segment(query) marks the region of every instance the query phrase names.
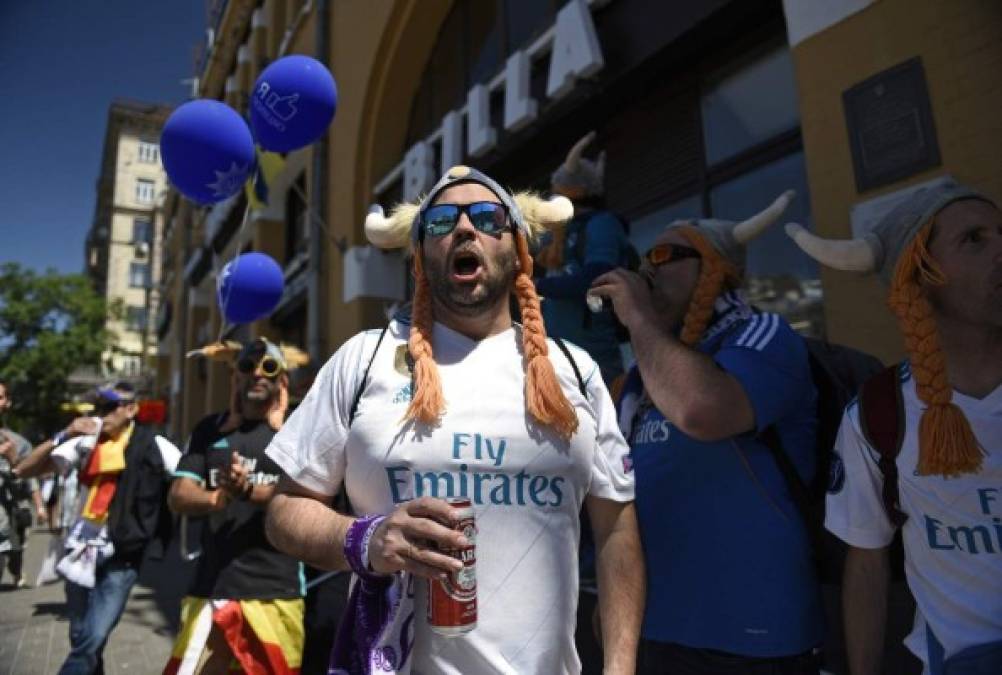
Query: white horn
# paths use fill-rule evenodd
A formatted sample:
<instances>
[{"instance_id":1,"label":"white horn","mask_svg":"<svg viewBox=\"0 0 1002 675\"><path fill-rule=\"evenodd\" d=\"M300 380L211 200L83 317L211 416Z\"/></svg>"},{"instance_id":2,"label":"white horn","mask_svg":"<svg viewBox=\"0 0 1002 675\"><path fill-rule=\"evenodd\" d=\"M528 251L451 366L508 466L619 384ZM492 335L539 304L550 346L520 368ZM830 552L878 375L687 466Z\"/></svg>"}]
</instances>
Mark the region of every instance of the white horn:
<instances>
[{"instance_id":1,"label":"white horn","mask_svg":"<svg viewBox=\"0 0 1002 675\"><path fill-rule=\"evenodd\" d=\"M771 225L781 217L796 194L795 190L788 190L782 194L769 206L762 211L748 219L736 225L733 229L733 237L739 244L744 245L759 236Z\"/></svg>"},{"instance_id":2,"label":"white horn","mask_svg":"<svg viewBox=\"0 0 1002 675\"><path fill-rule=\"evenodd\" d=\"M875 271L877 264L875 252L871 244L866 239L829 240L816 236L797 223L787 223L784 230L804 252L817 261L829 267L839 270L857 272L871 272Z\"/></svg>"},{"instance_id":3,"label":"white horn","mask_svg":"<svg viewBox=\"0 0 1002 675\"><path fill-rule=\"evenodd\" d=\"M569 151L565 160L564 166L568 172L575 173L578 169L580 160L584 150L595 138L596 132L592 130L576 143Z\"/></svg>"},{"instance_id":4,"label":"white horn","mask_svg":"<svg viewBox=\"0 0 1002 675\"><path fill-rule=\"evenodd\" d=\"M374 245L382 249L388 249L401 248L407 245L409 233L401 228L397 227L394 219L385 217L382 207L378 204L372 204L369 209L364 228L367 239Z\"/></svg>"},{"instance_id":5,"label":"white horn","mask_svg":"<svg viewBox=\"0 0 1002 675\"><path fill-rule=\"evenodd\" d=\"M537 205L536 211L540 220L549 223L562 223L572 219L574 212L573 204L568 198L561 196L555 196L548 200L542 201Z\"/></svg>"}]
</instances>

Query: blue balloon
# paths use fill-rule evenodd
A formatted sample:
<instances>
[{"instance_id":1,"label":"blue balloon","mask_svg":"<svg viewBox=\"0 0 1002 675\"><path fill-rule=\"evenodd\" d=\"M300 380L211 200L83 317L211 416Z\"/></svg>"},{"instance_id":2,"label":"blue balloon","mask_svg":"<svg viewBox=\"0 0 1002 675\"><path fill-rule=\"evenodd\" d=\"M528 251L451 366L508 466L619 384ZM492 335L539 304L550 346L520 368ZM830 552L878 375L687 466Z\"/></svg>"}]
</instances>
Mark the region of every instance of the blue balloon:
<instances>
[{"instance_id":1,"label":"blue balloon","mask_svg":"<svg viewBox=\"0 0 1002 675\"><path fill-rule=\"evenodd\" d=\"M255 151L253 138L245 121L232 108L216 100L202 99L187 102L176 109L168 119L161 134L161 155L164 168L172 184L183 194L194 201L205 204L219 202L239 192L255 167Z\"/></svg>"},{"instance_id":2,"label":"blue balloon","mask_svg":"<svg viewBox=\"0 0 1002 675\"><path fill-rule=\"evenodd\" d=\"M337 102L337 92L334 78L325 66L311 57L291 54L276 61L265 68L256 81L250 104L250 119L254 134L260 146L268 151L285 153L309 145L324 135L335 113Z\"/></svg>"},{"instance_id":3,"label":"blue balloon","mask_svg":"<svg viewBox=\"0 0 1002 675\"><path fill-rule=\"evenodd\" d=\"M217 300L223 314L229 324L247 323L263 318L272 312L281 298L284 286L284 278L282 270L274 259L262 253L250 252L241 255L226 264L217 278Z\"/></svg>"}]
</instances>

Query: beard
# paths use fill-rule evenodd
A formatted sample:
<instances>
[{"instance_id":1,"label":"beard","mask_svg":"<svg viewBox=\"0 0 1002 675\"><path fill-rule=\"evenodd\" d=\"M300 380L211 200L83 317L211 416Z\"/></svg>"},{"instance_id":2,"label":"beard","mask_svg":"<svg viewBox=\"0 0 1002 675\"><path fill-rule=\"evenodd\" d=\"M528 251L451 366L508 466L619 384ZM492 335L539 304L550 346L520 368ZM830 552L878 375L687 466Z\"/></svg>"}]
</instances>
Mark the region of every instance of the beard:
<instances>
[{"instance_id":1,"label":"beard","mask_svg":"<svg viewBox=\"0 0 1002 675\"><path fill-rule=\"evenodd\" d=\"M428 281L432 298L440 303L452 313L463 316L475 316L496 305L510 293L515 272L517 256L513 245L491 260L481 255L483 275L477 282L465 284L455 283L449 279L453 256L465 246L461 244L455 248L443 260L431 260L421 251L424 274Z\"/></svg>"},{"instance_id":2,"label":"beard","mask_svg":"<svg viewBox=\"0 0 1002 675\"><path fill-rule=\"evenodd\" d=\"M245 403L256 405L260 405L265 403L269 403L276 394L276 388L272 381L268 381L262 389L256 389L257 381L252 381L243 390L242 395Z\"/></svg>"}]
</instances>

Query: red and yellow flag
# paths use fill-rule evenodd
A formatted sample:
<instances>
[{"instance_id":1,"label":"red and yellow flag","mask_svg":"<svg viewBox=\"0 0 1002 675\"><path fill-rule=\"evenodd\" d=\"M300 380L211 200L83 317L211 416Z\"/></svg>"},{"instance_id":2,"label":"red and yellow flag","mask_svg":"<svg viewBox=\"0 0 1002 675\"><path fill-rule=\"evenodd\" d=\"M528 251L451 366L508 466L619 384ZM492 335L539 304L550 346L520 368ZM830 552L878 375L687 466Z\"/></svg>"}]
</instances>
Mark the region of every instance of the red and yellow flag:
<instances>
[{"instance_id":1,"label":"red and yellow flag","mask_svg":"<svg viewBox=\"0 0 1002 675\"><path fill-rule=\"evenodd\" d=\"M182 626L174 646L170 660L164 670L164 675L194 673L202 657L202 653L214 630L220 632L232 658L228 668L230 672L257 674L298 675L301 666L304 638L303 619L305 602L301 599L214 601L201 598L185 597L182 604Z\"/></svg>"}]
</instances>

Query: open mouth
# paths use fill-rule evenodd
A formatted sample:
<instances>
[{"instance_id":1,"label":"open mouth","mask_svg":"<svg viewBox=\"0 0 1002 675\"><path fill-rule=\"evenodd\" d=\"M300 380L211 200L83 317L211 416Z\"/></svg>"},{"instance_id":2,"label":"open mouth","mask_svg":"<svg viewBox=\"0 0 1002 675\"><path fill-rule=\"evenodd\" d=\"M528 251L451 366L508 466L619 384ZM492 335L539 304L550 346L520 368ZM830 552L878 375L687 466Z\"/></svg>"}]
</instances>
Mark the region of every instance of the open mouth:
<instances>
[{"instance_id":1,"label":"open mouth","mask_svg":"<svg viewBox=\"0 0 1002 675\"><path fill-rule=\"evenodd\" d=\"M452 257L451 271L452 280L462 283L471 282L477 280L481 272L483 266L480 258L474 251L459 251Z\"/></svg>"}]
</instances>

